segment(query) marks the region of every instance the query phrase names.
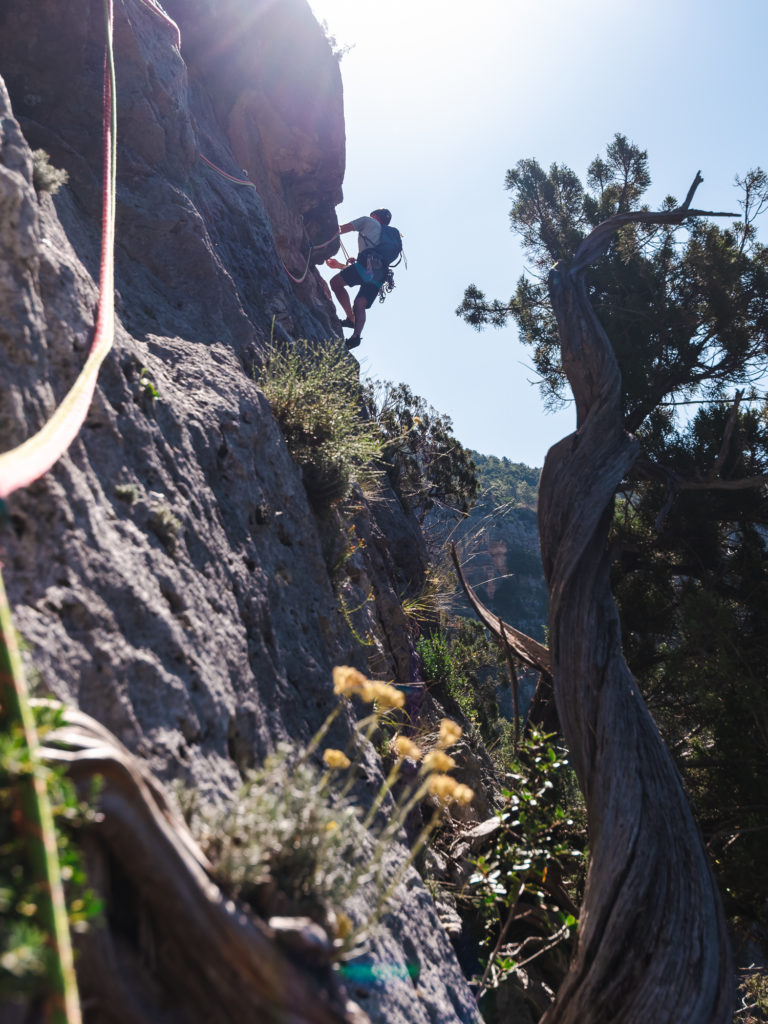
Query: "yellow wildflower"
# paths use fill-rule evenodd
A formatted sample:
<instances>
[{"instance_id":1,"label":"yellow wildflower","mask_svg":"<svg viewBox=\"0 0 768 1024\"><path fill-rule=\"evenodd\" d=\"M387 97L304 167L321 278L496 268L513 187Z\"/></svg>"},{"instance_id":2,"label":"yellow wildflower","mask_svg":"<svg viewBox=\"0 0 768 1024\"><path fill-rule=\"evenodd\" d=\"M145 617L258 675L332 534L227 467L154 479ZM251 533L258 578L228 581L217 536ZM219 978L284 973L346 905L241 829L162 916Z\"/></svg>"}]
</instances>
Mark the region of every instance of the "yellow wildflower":
<instances>
[{"instance_id":1,"label":"yellow wildflower","mask_svg":"<svg viewBox=\"0 0 768 1024\"><path fill-rule=\"evenodd\" d=\"M456 763L452 757L441 750L436 749L429 752L424 759L424 766L428 771L448 772L454 768Z\"/></svg>"},{"instance_id":2,"label":"yellow wildflower","mask_svg":"<svg viewBox=\"0 0 768 1024\"><path fill-rule=\"evenodd\" d=\"M429 792L439 800L444 803L448 803L452 801L454 792L458 784L453 778L446 774L434 774L429 781Z\"/></svg>"},{"instance_id":3,"label":"yellow wildflower","mask_svg":"<svg viewBox=\"0 0 768 1024\"><path fill-rule=\"evenodd\" d=\"M474 791L469 787L458 782L446 774L434 774L429 781L429 790L442 804L457 803L464 805L470 803L474 796Z\"/></svg>"},{"instance_id":4,"label":"yellow wildflower","mask_svg":"<svg viewBox=\"0 0 768 1024\"><path fill-rule=\"evenodd\" d=\"M459 783L454 791L453 800L460 805L468 805L474 797L474 791L467 785Z\"/></svg>"},{"instance_id":5,"label":"yellow wildflower","mask_svg":"<svg viewBox=\"0 0 768 1024\"><path fill-rule=\"evenodd\" d=\"M328 767L334 769L345 769L349 767L351 762L347 756L341 751L337 749L327 748L323 754L323 760Z\"/></svg>"},{"instance_id":6,"label":"yellow wildflower","mask_svg":"<svg viewBox=\"0 0 768 1024\"><path fill-rule=\"evenodd\" d=\"M445 749L455 744L462 737L462 728L455 722L444 717L441 721L437 745L438 749Z\"/></svg>"},{"instance_id":7,"label":"yellow wildflower","mask_svg":"<svg viewBox=\"0 0 768 1024\"><path fill-rule=\"evenodd\" d=\"M400 708L404 707L405 699L403 693L387 683L374 681L369 684L372 691L372 695L371 699L381 706L389 709Z\"/></svg>"},{"instance_id":8,"label":"yellow wildflower","mask_svg":"<svg viewBox=\"0 0 768 1024\"><path fill-rule=\"evenodd\" d=\"M367 694L371 684L357 669L347 666L338 666L333 668L333 685L335 694L346 696L358 695L364 700L374 699Z\"/></svg>"},{"instance_id":9,"label":"yellow wildflower","mask_svg":"<svg viewBox=\"0 0 768 1024\"><path fill-rule=\"evenodd\" d=\"M421 757L421 752L416 744L406 737L398 734L393 739L391 745L397 756L402 759L409 758L414 761L418 761Z\"/></svg>"}]
</instances>

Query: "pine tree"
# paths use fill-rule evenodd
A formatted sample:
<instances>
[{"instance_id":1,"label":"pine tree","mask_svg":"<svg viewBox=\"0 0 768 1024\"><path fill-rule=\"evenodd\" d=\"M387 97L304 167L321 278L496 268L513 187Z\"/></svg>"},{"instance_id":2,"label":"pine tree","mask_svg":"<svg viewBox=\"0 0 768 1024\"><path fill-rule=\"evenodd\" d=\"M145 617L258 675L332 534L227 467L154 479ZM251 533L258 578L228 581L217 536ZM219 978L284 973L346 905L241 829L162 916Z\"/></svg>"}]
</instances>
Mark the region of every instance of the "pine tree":
<instances>
[{"instance_id":1,"label":"pine tree","mask_svg":"<svg viewBox=\"0 0 768 1024\"><path fill-rule=\"evenodd\" d=\"M658 213L637 208L650 184L646 153L618 134L602 157L590 164L585 187L567 167L523 160L506 177L512 197L511 221L538 272L554 265L546 282L523 276L510 302L491 301L471 285L458 312L474 327L515 321L539 371L545 403L557 405L570 384L577 406L578 432L550 450L542 477L540 519L544 560L551 592L550 625L558 707L590 808L595 845L592 891L586 892L592 915L632 911L631 889L638 899L650 873L674 873L689 895L698 886L699 910L709 901L704 862L683 847L698 844L662 752L645 723L645 708L632 692L636 677L683 770L733 911L765 913L767 881L759 854L765 813L764 786L768 697L760 666L764 664L768 431L754 388L766 368L768 333L768 252L756 237L754 219L768 198L767 176L758 169L741 178L743 219L721 229L690 206L699 175L682 206L669 196ZM651 929L644 974L615 980L611 1019L724 1020L729 1008L713 989L705 1000L702 989L665 991ZM596 1020L595 994L610 955L595 937L582 937L572 973L547 1021ZM723 973L727 959L715 909L700 913L683 899L666 926L671 929L687 916ZM666 971L685 970L697 953L682 946L666 955ZM658 889L639 910L636 925L662 915ZM628 668L621 657L618 619L612 610L608 571L611 560ZM617 836L626 828L638 829L632 863ZM639 991L654 1002L637 1011ZM625 758L629 743L644 765ZM671 832L664 822L677 813L680 821Z\"/></svg>"}]
</instances>

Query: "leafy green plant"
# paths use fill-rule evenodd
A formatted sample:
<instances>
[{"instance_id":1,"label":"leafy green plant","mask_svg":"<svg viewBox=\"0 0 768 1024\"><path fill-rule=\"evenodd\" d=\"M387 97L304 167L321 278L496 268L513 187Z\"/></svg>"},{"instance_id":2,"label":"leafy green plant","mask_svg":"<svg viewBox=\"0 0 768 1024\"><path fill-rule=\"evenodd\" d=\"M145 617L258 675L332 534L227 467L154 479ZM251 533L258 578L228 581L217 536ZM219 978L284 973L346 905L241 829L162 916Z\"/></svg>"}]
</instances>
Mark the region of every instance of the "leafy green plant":
<instances>
[{"instance_id":1,"label":"leafy green plant","mask_svg":"<svg viewBox=\"0 0 768 1024\"><path fill-rule=\"evenodd\" d=\"M141 395L150 402L160 398L160 393L156 385L152 380L150 376L147 367L142 367L139 379L139 387Z\"/></svg>"},{"instance_id":2,"label":"leafy green plant","mask_svg":"<svg viewBox=\"0 0 768 1024\"><path fill-rule=\"evenodd\" d=\"M32 774L44 783L51 809L61 876L65 886L68 925L71 931L83 931L100 912L101 905L88 886L81 854L76 844L76 830L94 816L88 806L79 800L72 783L64 774L64 769L46 767L31 757L23 730L12 726L0 732L0 1001L31 1001L49 994L54 955L44 911L46 884L36 871L21 823L21 789ZM32 705L36 731L40 737L61 724L62 709L45 703Z\"/></svg>"},{"instance_id":3,"label":"leafy green plant","mask_svg":"<svg viewBox=\"0 0 768 1024\"><path fill-rule=\"evenodd\" d=\"M489 851L475 861L475 869L462 896L479 910L484 922L484 971L477 981L477 1000L515 971L569 939L577 924L577 900L585 877L586 851L582 804L563 750L552 743L552 737L534 732L524 739L502 791L504 803L497 813L498 825Z\"/></svg>"},{"instance_id":4,"label":"leafy green plant","mask_svg":"<svg viewBox=\"0 0 768 1024\"><path fill-rule=\"evenodd\" d=\"M375 465L382 452L377 425L362 415L360 389L356 365L341 342L335 339L324 343L297 341L292 344L272 345L258 381L282 430L292 458L301 467L304 484L311 502L318 509L328 508L348 496L355 482L369 487L377 477Z\"/></svg>"},{"instance_id":5,"label":"leafy green plant","mask_svg":"<svg viewBox=\"0 0 768 1024\"><path fill-rule=\"evenodd\" d=\"M0 822L10 822L2 842L6 851L10 848L14 862L10 870L11 886L6 888L6 900L12 906L16 887L21 888L20 911L31 927L17 929L13 947L24 952L6 960L5 970L20 969L21 962L32 968L36 958L28 952L33 949L34 933L30 928L39 929L51 951L46 961L42 988L52 1007L52 1019L78 1024L81 1016L62 879L62 872L45 772L39 757L40 744L4 585L0 574L0 737L5 748L0 766L7 780L7 814L0 816ZM26 881L33 887L31 900L26 897Z\"/></svg>"},{"instance_id":6,"label":"leafy green plant","mask_svg":"<svg viewBox=\"0 0 768 1024\"><path fill-rule=\"evenodd\" d=\"M496 690L509 684L505 659L498 643L488 635L483 626L474 620L455 617L440 628L423 634L416 641L417 650L422 660L423 673L426 680L444 685L447 692L460 707L468 722L476 728L500 770L507 771L509 758L513 755L514 723L501 715Z\"/></svg>"},{"instance_id":7,"label":"leafy green plant","mask_svg":"<svg viewBox=\"0 0 768 1024\"><path fill-rule=\"evenodd\" d=\"M38 193L47 192L54 195L69 181L69 176L66 170L54 168L50 163L49 154L43 149L33 150L33 186Z\"/></svg>"},{"instance_id":8,"label":"leafy green plant","mask_svg":"<svg viewBox=\"0 0 768 1024\"><path fill-rule=\"evenodd\" d=\"M453 663L449 651L448 638L442 630L434 633L421 636L417 641L417 651L422 660L423 672L428 681L440 681L448 684L452 681L454 674Z\"/></svg>"},{"instance_id":9,"label":"leafy green plant","mask_svg":"<svg viewBox=\"0 0 768 1024\"><path fill-rule=\"evenodd\" d=\"M464 513L474 504L478 488L476 472L470 453L454 438L451 417L440 414L421 397L414 394L406 384L370 380L365 383L365 400L380 429L384 445L384 458L392 485L406 506L422 517L438 502Z\"/></svg>"}]
</instances>

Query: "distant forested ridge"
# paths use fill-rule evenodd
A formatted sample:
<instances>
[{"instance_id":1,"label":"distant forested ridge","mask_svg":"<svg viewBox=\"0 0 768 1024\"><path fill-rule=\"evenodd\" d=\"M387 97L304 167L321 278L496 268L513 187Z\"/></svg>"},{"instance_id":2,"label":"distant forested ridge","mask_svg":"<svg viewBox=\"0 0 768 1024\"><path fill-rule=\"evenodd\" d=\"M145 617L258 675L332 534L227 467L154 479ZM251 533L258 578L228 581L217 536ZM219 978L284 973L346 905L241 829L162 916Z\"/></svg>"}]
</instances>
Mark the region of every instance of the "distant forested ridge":
<instances>
[{"instance_id":1,"label":"distant forested ridge","mask_svg":"<svg viewBox=\"0 0 768 1024\"><path fill-rule=\"evenodd\" d=\"M499 458L493 455L483 455L475 451L470 451L470 455L476 467L480 493L485 493L496 504L510 504L514 507L523 507L535 510L537 501L538 483L541 469L530 467L523 463L512 462L506 457Z\"/></svg>"}]
</instances>

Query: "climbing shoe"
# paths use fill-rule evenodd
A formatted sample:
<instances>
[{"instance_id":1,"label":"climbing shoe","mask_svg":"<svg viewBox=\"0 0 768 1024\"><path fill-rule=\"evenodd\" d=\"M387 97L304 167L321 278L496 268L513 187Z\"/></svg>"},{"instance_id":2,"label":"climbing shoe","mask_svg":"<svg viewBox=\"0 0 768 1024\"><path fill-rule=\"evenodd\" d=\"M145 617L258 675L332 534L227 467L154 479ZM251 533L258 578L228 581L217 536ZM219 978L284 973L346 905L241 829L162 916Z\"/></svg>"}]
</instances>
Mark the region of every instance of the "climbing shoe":
<instances>
[{"instance_id":1,"label":"climbing shoe","mask_svg":"<svg viewBox=\"0 0 768 1024\"><path fill-rule=\"evenodd\" d=\"M353 334L350 338L346 340L346 346L348 350L350 350L359 346L361 342L361 336Z\"/></svg>"},{"instance_id":2,"label":"climbing shoe","mask_svg":"<svg viewBox=\"0 0 768 1024\"><path fill-rule=\"evenodd\" d=\"M348 318L345 318L344 320L340 322L342 327L349 327L354 328L354 322Z\"/></svg>"}]
</instances>

